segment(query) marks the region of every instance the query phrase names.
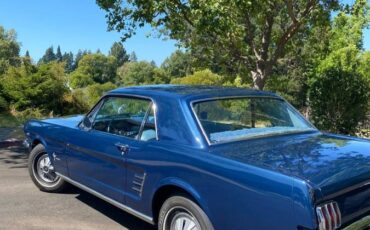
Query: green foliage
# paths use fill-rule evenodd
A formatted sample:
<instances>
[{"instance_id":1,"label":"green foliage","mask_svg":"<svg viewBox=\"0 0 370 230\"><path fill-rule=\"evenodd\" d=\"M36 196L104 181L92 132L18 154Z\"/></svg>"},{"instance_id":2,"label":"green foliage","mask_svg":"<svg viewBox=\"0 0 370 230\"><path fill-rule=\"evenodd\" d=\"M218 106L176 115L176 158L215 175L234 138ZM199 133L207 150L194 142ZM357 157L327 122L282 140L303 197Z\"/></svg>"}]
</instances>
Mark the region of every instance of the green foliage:
<instances>
[{"instance_id":1,"label":"green foliage","mask_svg":"<svg viewBox=\"0 0 370 230\"><path fill-rule=\"evenodd\" d=\"M74 90L66 93L63 98L63 103L64 111L63 109L64 114L82 114L88 112L91 107L89 106L88 101L89 99L85 92L87 90L83 89L76 89Z\"/></svg>"},{"instance_id":2,"label":"green foliage","mask_svg":"<svg viewBox=\"0 0 370 230\"><path fill-rule=\"evenodd\" d=\"M137 56L135 52L132 52L129 57L129 61L134 62L138 61L137 60Z\"/></svg>"},{"instance_id":3,"label":"green foliage","mask_svg":"<svg viewBox=\"0 0 370 230\"><path fill-rule=\"evenodd\" d=\"M339 68L331 68L327 69L313 80L310 85L309 97L312 108L312 119L317 127L328 131L349 134L355 131L358 124L364 117L367 111L367 104L369 97L369 83L363 78L361 74L346 71Z\"/></svg>"},{"instance_id":4,"label":"green foliage","mask_svg":"<svg viewBox=\"0 0 370 230\"><path fill-rule=\"evenodd\" d=\"M176 50L175 52L171 54L171 56L165 59L161 66L161 68L167 72L167 74L173 78L184 77L188 75L192 74L192 58L189 52L183 52L180 50Z\"/></svg>"},{"instance_id":5,"label":"green foliage","mask_svg":"<svg viewBox=\"0 0 370 230\"><path fill-rule=\"evenodd\" d=\"M123 5L121 0L97 0L97 4L107 12L108 29L121 32L123 41L134 34L137 28L149 24L155 28L162 34L178 41L182 45L190 50L202 67L208 67L220 73L235 76L252 77L255 87L263 89L265 82L270 76L279 59L283 57L287 51L292 51L297 49L291 42L299 32L309 37L308 31L316 25L328 22L331 10L338 9L338 0L310 1L303 0L293 1L275 1L271 0L261 1L254 0L246 1L212 0L179 1L175 0L164 1L160 0L151 0L143 1L139 0L125 1Z\"/></svg>"},{"instance_id":6,"label":"green foliage","mask_svg":"<svg viewBox=\"0 0 370 230\"><path fill-rule=\"evenodd\" d=\"M87 87L87 86L95 83L91 76L88 75L79 71L76 71L72 72L69 78L70 78L70 86L74 88L75 89L80 88Z\"/></svg>"},{"instance_id":7,"label":"green foliage","mask_svg":"<svg viewBox=\"0 0 370 230\"><path fill-rule=\"evenodd\" d=\"M266 90L268 90L276 92L282 96L294 106L298 109L303 109L306 105L306 95L308 87L306 83L306 79L304 75L299 74L295 75L289 72L289 74L285 75L273 75L267 83L266 86Z\"/></svg>"},{"instance_id":8,"label":"green foliage","mask_svg":"<svg viewBox=\"0 0 370 230\"><path fill-rule=\"evenodd\" d=\"M55 55L56 61L61 62L63 57L61 51L60 46L58 46L57 49L57 51Z\"/></svg>"},{"instance_id":9,"label":"green foliage","mask_svg":"<svg viewBox=\"0 0 370 230\"><path fill-rule=\"evenodd\" d=\"M20 63L19 56L20 46L18 42L16 40L16 34L14 30L12 30L6 31L1 25L0 28L0 75L4 74L10 66L18 66Z\"/></svg>"},{"instance_id":10,"label":"green foliage","mask_svg":"<svg viewBox=\"0 0 370 230\"><path fill-rule=\"evenodd\" d=\"M38 108L28 108L21 111L13 111L14 116L19 123L22 124L26 122L27 120L32 119L40 119L46 117L45 112Z\"/></svg>"},{"instance_id":11,"label":"green foliage","mask_svg":"<svg viewBox=\"0 0 370 230\"><path fill-rule=\"evenodd\" d=\"M129 60L129 56L126 51L121 42L114 42L111 48L110 47L109 55L110 55L116 58L117 62L117 66L121 66L126 62Z\"/></svg>"},{"instance_id":12,"label":"green foliage","mask_svg":"<svg viewBox=\"0 0 370 230\"><path fill-rule=\"evenodd\" d=\"M48 48L47 48L44 55L41 58L38 63L40 64L47 63L51 62L56 60L56 56L54 52L53 46L52 46Z\"/></svg>"},{"instance_id":13,"label":"green foliage","mask_svg":"<svg viewBox=\"0 0 370 230\"><path fill-rule=\"evenodd\" d=\"M0 113L8 111L9 107L8 103L5 99L4 97L0 96Z\"/></svg>"},{"instance_id":14,"label":"green foliage","mask_svg":"<svg viewBox=\"0 0 370 230\"><path fill-rule=\"evenodd\" d=\"M97 83L89 86L85 89L86 91L87 96L88 100L88 105L90 108L97 103L100 98L107 92L116 88L118 87L114 84L110 82L106 82L108 83L100 84Z\"/></svg>"},{"instance_id":15,"label":"green foliage","mask_svg":"<svg viewBox=\"0 0 370 230\"><path fill-rule=\"evenodd\" d=\"M87 54L82 57L78 64L78 68L71 74L70 79L70 86L74 88L81 88L94 83L98 83L102 84L108 82L115 82L116 74L116 61L115 57L111 56L106 56L102 54L96 54Z\"/></svg>"},{"instance_id":16,"label":"green foliage","mask_svg":"<svg viewBox=\"0 0 370 230\"><path fill-rule=\"evenodd\" d=\"M78 66L79 61L86 55L89 54L91 54L91 52L86 50L83 50L83 51L79 49L75 57L74 65L74 69L76 69Z\"/></svg>"},{"instance_id":17,"label":"green foliage","mask_svg":"<svg viewBox=\"0 0 370 230\"><path fill-rule=\"evenodd\" d=\"M42 64L37 68L23 64L19 68L13 67L9 68L3 80L2 86L3 86L5 96L15 109L19 111L31 108L39 108L40 110L53 111L56 113L63 113L62 103L64 94L67 90L63 64L61 63L52 62L47 64Z\"/></svg>"},{"instance_id":18,"label":"green foliage","mask_svg":"<svg viewBox=\"0 0 370 230\"><path fill-rule=\"evenodd\" d=\"M164 72L159 70L154 66L150 63L145 61L141 61L137 62L127 62L121 67L117 71L119 78L119 84L128 86L132 85L148 84L159 83L168 83L169 80Z\"/></svg>"},{"instance_id":19,"label":"green foliage","mask_svg":"<svg viewBox=\"0 0 370 230\"><path fill-rule=\"evenodd\" d=\"M181 84L200 85L222 85L223 83L223 79L220 75L212 73L210 70L207 69L203 70L194 72L194 74L181 78L177 78L172 80L171 83L174 84Z\"/></svg>"},{"instance_id":20,"label":"green foliage","mask_svg":"<svg viewBox=\"0 0 370 230\"><path fill-rule=\"evenodd\" d=\"M334 19L331 32L331 38L330 49L335 50L340 49L349 45L354 45L358 49L362 49L363 43L362 45L363 35L363 29L369 26L370 20L370 8L369 4L367 0L356 0L353 5L350 9L341 11Z\"/></svg>"},{"instance_id":21,"label":"green foliage","mask_svg":"<svg viewBox=\"0 0 370 230\"><path fill-rule=\"evenodd\" d=\"M0 113L0 127L16 127L21 125L22 123L19 121L18 121L16 117L7 112L3 113Z\"/></svg>"},{"instance_id":22,"label":"green foliage","mask_svg":"<svg viewBox=\"0 0 370 230\"><path fill-rule=\"evenodd\" d=\"M360 57L358 69L358 73L359 72L364 75L363 76L370 81L370 51L365 51L367 52L362 53Z\"/></svg>"},{"instance_id":23,"label":"green foliage","mask_svg":"<svg viewBox=\"0 0 370 230\"><path fill-rule=\"evenodd\" d=\"M62 57L62 60L65 64L65 72L68 73L69 73L75 70L75 67L73 57L73 53L71 52L67 53L64 53Z\"/></svg>"}]
</instances>

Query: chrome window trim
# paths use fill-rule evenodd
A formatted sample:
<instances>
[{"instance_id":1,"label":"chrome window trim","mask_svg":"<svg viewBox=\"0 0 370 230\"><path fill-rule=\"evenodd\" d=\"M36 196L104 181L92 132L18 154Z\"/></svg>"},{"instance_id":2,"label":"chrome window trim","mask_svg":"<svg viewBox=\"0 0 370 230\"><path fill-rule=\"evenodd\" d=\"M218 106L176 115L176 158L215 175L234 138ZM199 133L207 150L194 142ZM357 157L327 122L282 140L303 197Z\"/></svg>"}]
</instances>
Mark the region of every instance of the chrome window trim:
<instances>
[{"instance_id":1,"label":"chrome window trim","mask_svg":"<svg viewBox=\"0 0 370 230\"><path fill-rule=\"evenodd\" d=\"M120 203L96 191L80 183L75 181L70 178L59 173L55 173L59 176L64 180L81 189L105 201L127 212L153 225L155 224L152 217L150 217L127 206Z\"/></svg>"},{"instance_id":2,"label":"chrome window trim","mask_svg":"<svg viewBox=\"0 0 370 230\"><path fill-rule=\"evenodd\" d=\"M261 96L255 95L251 96L245 95L241 96L235 96L213 97L193 100L190 101L190 107L195 118L200 129L202 134L207 142L208 146L212 146L216 145L229 143L246 140L264 138L269 136L273 136L290 134L299 133L314 132L318 132L318 131L315 126L301 115L301 113L294 108L291 104L281 97L273 96L259 95ZM295 112L302 116L304 120L306 122L313 128L313 130L290 132L282 134L273 134L260 136L239 138L232 140L224 141L220 142L212 143L209 139L206 132L203 127L199 118L198 117L196 112L194 108L194 104L197 103L202 102L219 100L228 99L238 99L241 98L268 98L283 101Z\"/></svg>"},{"instance_id":3,"label":"chrome window trim","mask_svg":"<svg viewBox=\"0 0 370 230\"><path fill-rule=\"evenodd\" d=\"M120 94L108 94L103 96L97 103L85 116L85 117L89 115L90 113L95 111L95 109L99 110L104 103L105 100L110 97L132 98L133 98L150 100L149 101L151 102L149 106L152 106L153 110L154 118L155 129L156 135L156 141L159 141L158 129L157 122L157 106L153 98L145 96L133 94L124 94L118 93ZM105 133L106 134L113 135L129 139L130 140L134 140L142 142L147 142L136 138L130 138L122 135L112 134L114 133L109 133L93 129L92 130L99 132ZM81 120L80 124L82 122Z\"/></svg>"}]
</instances>

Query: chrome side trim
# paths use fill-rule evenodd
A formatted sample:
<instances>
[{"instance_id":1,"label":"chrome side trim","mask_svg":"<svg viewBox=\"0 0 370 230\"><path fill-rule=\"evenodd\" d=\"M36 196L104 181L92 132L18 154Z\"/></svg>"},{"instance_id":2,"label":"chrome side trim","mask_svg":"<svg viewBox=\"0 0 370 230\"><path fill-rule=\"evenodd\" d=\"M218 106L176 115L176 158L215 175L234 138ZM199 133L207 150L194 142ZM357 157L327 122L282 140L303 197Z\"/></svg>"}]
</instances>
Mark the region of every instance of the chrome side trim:
<instances>
[{"instance_id":1,"label":"chrome side trim","mask_svg":"<svg viewBox=\"0 0 370 230\"><path fill-rule=\"evenodd\" d=\"M64 180L77 187L101 199L129 213L149 223L154 225L155 224L152 217L150 217L133 209L114 200L100 193L93 190L88 187L77 182L59 173L55 173L59 176Z\"/></svg>"}]
</instances>

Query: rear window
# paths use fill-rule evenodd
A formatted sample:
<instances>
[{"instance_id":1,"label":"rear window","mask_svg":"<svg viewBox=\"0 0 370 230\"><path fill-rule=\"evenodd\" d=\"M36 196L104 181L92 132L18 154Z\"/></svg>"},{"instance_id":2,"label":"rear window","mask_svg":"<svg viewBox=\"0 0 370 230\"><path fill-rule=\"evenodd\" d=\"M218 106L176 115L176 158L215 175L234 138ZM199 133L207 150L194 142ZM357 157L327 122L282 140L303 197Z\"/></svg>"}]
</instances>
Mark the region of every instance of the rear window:
<instances>
[{"instance_id":1,"label":"rear window","mask_svg":"<svg viewBox=\"0 0 370 230\"><path fill-rule=\"evenodd\" d=\"M292 132L301 132L316 129L308 122L286 102L277 98L251 97L249 98L229 98L204 101L193 103L193 109L210 143L216 143L268 135L280 134Z\"/></svg>"}]
</instances>

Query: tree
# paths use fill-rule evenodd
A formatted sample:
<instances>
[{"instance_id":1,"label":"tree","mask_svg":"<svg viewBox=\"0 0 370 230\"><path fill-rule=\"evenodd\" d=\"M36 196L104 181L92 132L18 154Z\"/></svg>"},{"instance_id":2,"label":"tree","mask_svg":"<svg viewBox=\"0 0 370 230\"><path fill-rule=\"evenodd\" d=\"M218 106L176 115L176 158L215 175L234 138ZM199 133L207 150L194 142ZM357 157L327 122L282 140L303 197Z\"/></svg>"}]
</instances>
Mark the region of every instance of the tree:
<instances>
[{"instance_id":1,"label":"tree","mask_svg":"<svg viewBox=\"0 0 370 230\"><path fill-rule=\"evenodd\" d=\"M135 52L132 52L129 57L129 61L134 62L138 61L137 60L137 57Z\"/></svg>"},{"instance_id":2,"label":"tree","mask_svg":"<svg viewBox=\"0 0 370 230\"><path fill-rule=\"evenodd\" d=\"M357 72L360 64L361 55L363 47L363 30L369 26L370 18L370 7L366 0L357 0L351 8L346 11L342 11L334 18L332 28L330 35L329 52L323 60L318 64L318 71L321 72L331 68L339 67L343 70Z\"/></svg>"},{"instance_id":3,"label":"tree","mask_svg":"<svg viewBox=\"0 0 370 230\"><path fill-rule=\"evenodd\" d=\"M172 84L181 84L200 85L223 85L224 81L224 79L219 75L212 73L210 70L207 69L203 70L194 72L194 74L181 78L176 78L171 81Z\"/></svg>"},{"instance_id":4,"label":"tree","mask_svg":"<svg viewBox=\"0 0 370 230\"><path fill-rule=\"evenodd\" d=\"M361 74L344 70L334 67L332 67L325 70L311 82L311 87L309 93L310 102L312 107L312 119L317 127L327 131L336 132L347 134L353 134L359 122L363 119L366 114L370 88L368 83Z\"/></svg>"},{"instance_id":5,"label":"tree","mask_svg":"<svg viewBox=\"0 0 370 230\"><path fill-rule=\"evenodd\" d=\"M56 60L56 56L53 49L53 46L52 46L48 48L47 48L44 55L42 57L39 61L39 64L48 63Z\"/></svg>"},{"instance_id":6,"label":"tree","mask_svg":"<svg viewBox=\"0 0 370 230\"><path fill-rule=\"evenodd\" d=\"M114 84L110 82L106 82L108 83L100 84L96 83L88 86L86 89L86 92L88 100L88 104L90 108L95 105L102 96L107 92L116 88L118 87Z\"/></svg>"},{"instance_id":7,"label":"tree","mask_svg":"<svg viewBox=\"0 0 370 230\"><path fill-rule=\"evenodd\" d=\"M292 39L300 32L302 33L308 31L312 25L319 24L323 20L329 20L329 16L332 9L337 9L339 4L337 0L274 1L270 0L262 1L253 0L244 1L209 0L183 1L171 0L167 1L155 0L141 1L137 0L127 1L123 5L121 0L97 0L97 4L103 9L107 11L108 29L122 31L124 40L132 36L137 28L143 26L147 23L153 26L161 32L168 35L171 39L178 40L183 46L193 51L193 55L217 62L221 66L225 66L235 72L242 74L250 73L255 87L262 90L267 80L270 76L279 59L284 57L286 50L290 48Z\"/></svg>"},{"instance_id":8,"label":"tree","mask_svg":"<svg viewBox=\"0 0 370 230\"><path fill-rule=\"evenodd\" d=\"M71 86L74 88L84 87L90 84L95 83L100 83L102 84L108 82L116 82L116 59L112 56L104 56L106 55L95 53L97 54L87 54L82 57L78 64L78 68L72 73L70 77L71 81Z\"/></svg>"},{"instance_id":9,"label":"tree","mask_svg":"<svg viewBox=\"0 0 370 230\"><path fill-rule=\"evenodd\" d=\"M120 66L121 66L126 62L129 60L129 56L126 51L121 42L114 42L111 48L110 47L109 55L111 55L115 57L117 61L117 65Z\"/></svg>"},{"instance_id":10,"label":"tree","mask_svg":"<svg viewBox=\"0 0 370 230\"><path fill-rule=\"evenodd\" d=\"M20 63L19 55L20 47L19 43L16 40L16 32L13 30L6 31L1 25L0 28L0 76L6 72L9 67L14 66L18 66Z\"/></svg>"},{"instance_id":11,"label":"tree","mask_svg":"<svg viewBox=\"0 0 370 230\"><path fill-rule=\"evenodd\" d=\"M62 56L61 50L59 45L58 44L56 55L55 53L55 57L56 61L61 62L63 57Z\"/></svg>"},{"instance_id":12,"label":"tree","mask_svg":"<svg viewBox=\"0 0 370 230\"><path fill-rule=\"evenodd\" d=\"M28 50L26 50L25 57L30 58L31 58Z\"/></svg>"},{"instance_id":13,"label":"tree","mask_svg":"<svg viewBox=\"0 0 370 230\"><path fill-rule=\"evenodd\" d=\"M191 53L180 51L182 50L177 50L173 53L172 53L170 57L166 58L162 64L161 63L161 68L165 70L168 74L169 75L174 78L183 77L192 74L192 58L190 54Z\"/></svg>"},{"instance_id":14,"label":"tree","mask_svg":"<svg viewBox=\"0 0 370 230\"><path fill-rule=\"evenodd\" d=\"M84 57L82 56L88 55L86 54L91 54L91 52L86 50L78 50L78 51L75 57L74 65L74 69L76 69L78 66L79 61Z\"/></svg>"},{"instance_id":15,"label":"tree","mask_svg":"<svg viewBox=\"0 0 370 230\"><path fill-rule=\"evenodd\" d=\"M152 66L149 62L144 61L134 62L130 61L132 62L127 62L121 67L117 70L117 73L119 77L119 83L123 85L133 85L148 84L152 84L154 81L154 71L156 68Z\"/></svg>"},{"instance_id":16,"label":"tree","mask_svg":"<svg viewBox=\"0 0 370 230\"><path fill-rule=\"evenodd\" d=\"M63 95L69 90L66 86L66 81L63 64L61 63L52 62L45 64L40 64L37 68L33 65L27 66L23 63L21 67L11 67L6 73L2 84L6 98L15 109L19 111L32 108L36 108L47 111L53 111L58 114L63 113Z\"/></svg>"},{"instance_id":17,"label":"tree","mask_svg":"<svg viewBox=\"0 0 370 230\"><path fill-rule=\"evenodd\" d=\"M68 52L65 52L62 57L62 60L65 64L65 69L66 73L69 73L75 70L74 68L75 68L73 57L73 53L72 52L66 53Z\"/></svg>"},{"instance_id":18,"label":"tree","mask_svg":"<svg viewBox=\"0 0 370 230\"><path fill-rule=\"evenodd\" d=\"M150 62L144 61L140 61L138 62L127 62L117 70L118 77L119 79L118 83L121 85L131 85L152 84L166 84L170 82L170 78L168 74L162 69L157 67Z\"/></svg>"}]
</instances>

